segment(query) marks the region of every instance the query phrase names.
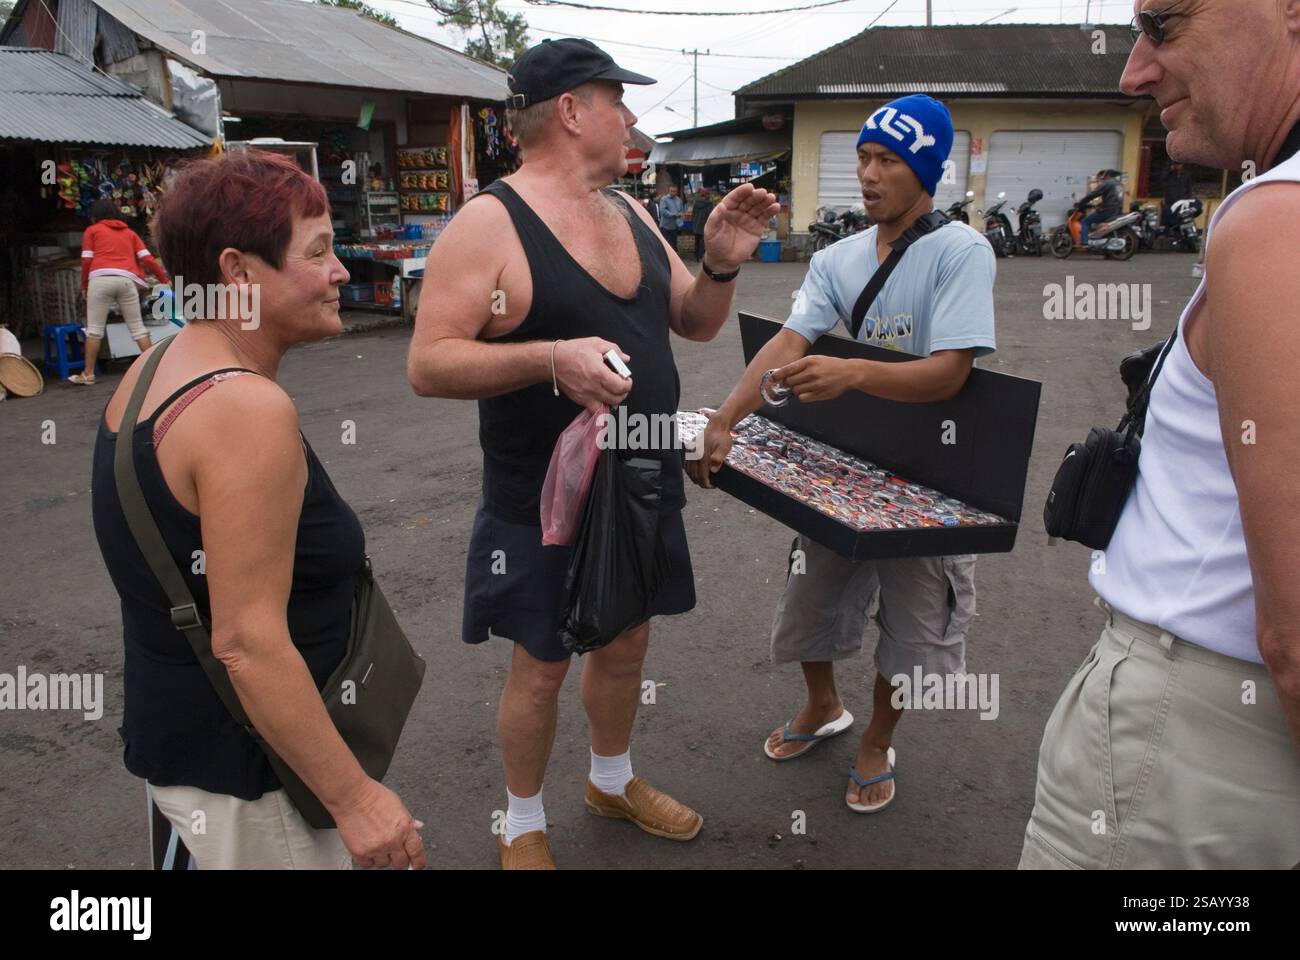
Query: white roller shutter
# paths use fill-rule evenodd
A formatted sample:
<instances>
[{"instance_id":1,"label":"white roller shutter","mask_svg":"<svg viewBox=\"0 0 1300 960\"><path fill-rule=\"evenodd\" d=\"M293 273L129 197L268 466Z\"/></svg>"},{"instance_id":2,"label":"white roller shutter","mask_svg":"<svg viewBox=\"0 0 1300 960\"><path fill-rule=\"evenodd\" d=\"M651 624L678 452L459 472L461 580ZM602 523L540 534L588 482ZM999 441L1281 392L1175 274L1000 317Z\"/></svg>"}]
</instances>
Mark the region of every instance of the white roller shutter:
<instances>
[{"instance_id":1,"label":"white roller shutter","mask_svg":"<svg viewBox=\"0 0 1300 960\"><path fill-rule=\"evenodd\" d=\"M1008 202L1005 209L1016 228L1014 211L1026 198L1030 190L1036 188L1043 191L1045 198L1036 205L1046 229L1065 221L1069 207L1087 192L1087 178L1101 168L1120 169L1123 138L1121 132L1110 130L1060 130L1056 131L995 131L990 138L984 207L994 204L999 192L1006 192Z\"/></svg>"},{"instance_id":2,"label":"white roller shutter","mask_svg":"<svg viewBox=\"0 0 1300 960\"><path fill-rule=\"evenodd\" d=\"M820 140L818 193L817 206L843 211L851 206L862 202L861 191L856 174L856 142L860 131L827 131L822 134Z\"/></svg>"},{"instance_id":3,"label":"white roller shutter","mask_svg":"<svg viewBox=\"0 0 1300 960\"><path fill-rule=\"evenodd\" d=\"M819 161L818 206L841 210L862 202L861 191L856 172L856 144L860 131L828 131L821 135ZM954 164L956 184L939 183L935 197L935 206L942 210L964 195L967 189L969 165L970 135L968 131L954 131L954 142L950 157Z\"/></svg>"},{"instance_id":4,"label":"white roller shutter","mask_svg":"<svg viewBox=\"0 0 1300 960\"><path fill-rule=\"evenodd\" d=\"M969 160L970 156L970 135L968 131L959 130L954 132L954 143L948 159L952 161L956 184L944 183L942 176L937 187L934 200L934 207L942 211L946 210L953 203L964 198L968 185ZM968 206L967 213L974 213Z\"/></svg>"}]
</instances>

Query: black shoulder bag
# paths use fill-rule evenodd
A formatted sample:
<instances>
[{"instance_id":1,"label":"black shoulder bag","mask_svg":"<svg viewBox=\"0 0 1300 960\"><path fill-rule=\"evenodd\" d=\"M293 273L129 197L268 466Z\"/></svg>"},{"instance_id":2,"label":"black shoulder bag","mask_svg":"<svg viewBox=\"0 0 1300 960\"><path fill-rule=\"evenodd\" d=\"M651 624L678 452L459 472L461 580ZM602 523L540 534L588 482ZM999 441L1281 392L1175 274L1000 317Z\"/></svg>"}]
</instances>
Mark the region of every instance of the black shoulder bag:
<instances>
[{"instance_id":1,"label":"black shoulder bag","mask_svg":"<svg viewBox=\"0 0 1300 960\"><path fill-rule=\"evenodd\" d=\"M848 329L855 341L858 337L867 312L876 300L884 284L897 265L906 249L915 241L948 223L949 219L941 211L933 210L921 217L898 238L890 243L891 253L873 274L854 304Z\"/></svg>"},{"instance_id":2,"label":"black shoulder bag","mask_svg":"<svg viewBox=\"0 0 1300 960\"><path fill-rule=\"evenodd\" d=\"M375 579L368 556L356 576L349 637L344 657L320 692L328 713L346 744L369 776L381 781L390 764L402 729L423 680L426 662L412 649ZM141 406L161 357L173 340L168 339L154 349L141 371L118 428L114 462L115 480L122 509L135 542L171 603L171 623L186 636L200 664L229 713L263 749L279 781L308 824L317 829L334 828L335 822L322 803L251 725L224 666L212 653L209 616L201 612L164 540L142 492L135 468L131 441Z\"/></svg>"},{"instance_id":3,"label":"black shoulder bag","mask_svg":"<svg viewBox=\"0 0 1300 960\"><path fill-rule=\"evenodd\" d=\"M1044 508L1044 523L1049 537L1076 541L1094 549L1106 549L1137 475L1142 436L1150 394L1170 350L1179 334L1177 328L1163 345L1132 354L1121 363L1121 375L1129 389L1128 409L1117 428L1093 427L1085 441L1070 445L1056 474ZM1150 371L1149 376L1142 380L1144 371Z\"/></svg>"}]
</instances>

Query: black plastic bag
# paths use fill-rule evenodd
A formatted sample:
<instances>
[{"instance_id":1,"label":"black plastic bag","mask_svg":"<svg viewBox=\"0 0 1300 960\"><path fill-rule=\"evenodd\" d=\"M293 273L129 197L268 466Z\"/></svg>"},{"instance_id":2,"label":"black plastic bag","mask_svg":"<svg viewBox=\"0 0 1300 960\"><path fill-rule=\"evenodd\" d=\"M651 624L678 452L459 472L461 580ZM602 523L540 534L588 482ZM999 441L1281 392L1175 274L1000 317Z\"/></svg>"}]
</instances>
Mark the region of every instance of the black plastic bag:
<instances>
[{"instance_id":1,"label":"black plastic bag","mask_svg":"<svg viewBox=\"0 0 1300 960\"><path fill-rule=\"evenodd\" d=\"M633 457L624 461L612 447L601 452L565 580L566 604L559 631L560 640L568 651L580 654L603 647L628 628L648 619L650 606L668 572L668 560L659 527L662 474L662 460Z\"/></svg>"}]
</instances>

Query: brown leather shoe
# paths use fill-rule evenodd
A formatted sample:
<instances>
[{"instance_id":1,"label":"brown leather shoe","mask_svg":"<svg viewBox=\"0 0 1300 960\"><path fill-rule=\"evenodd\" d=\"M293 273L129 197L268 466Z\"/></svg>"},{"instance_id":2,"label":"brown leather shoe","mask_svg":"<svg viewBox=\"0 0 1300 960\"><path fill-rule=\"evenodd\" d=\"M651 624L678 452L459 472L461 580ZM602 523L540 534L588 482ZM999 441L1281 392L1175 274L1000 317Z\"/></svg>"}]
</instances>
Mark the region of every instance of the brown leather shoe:
<instances>
[{"instance_id":1,"label":"brown leather shoe","mask_svg":"<svg viewBox=\"0 0 1300 960\"><path fill-rule=\"evenodd\" d=\"M501 869L506 870L556 870L555 865L550 855L546 832L539 830L521 834L508 846L502 837L498 835Z\"/></svg>"},{"instance_id":2,"label":"brown leather shoe","mask_svg":"<svg viewBox=\"0 0 1300 960\"><path fill-rule=\"evenodd\" d=\"M657 836L679 841L692 840L702 828L703 819L699 814L674 799L650 786L635 775L627 784L623 796L607 794L601 791L588 779L586 787L585 800L588 810L595 815L630 820L647 833Z\"/></svg>"}]
</instances>

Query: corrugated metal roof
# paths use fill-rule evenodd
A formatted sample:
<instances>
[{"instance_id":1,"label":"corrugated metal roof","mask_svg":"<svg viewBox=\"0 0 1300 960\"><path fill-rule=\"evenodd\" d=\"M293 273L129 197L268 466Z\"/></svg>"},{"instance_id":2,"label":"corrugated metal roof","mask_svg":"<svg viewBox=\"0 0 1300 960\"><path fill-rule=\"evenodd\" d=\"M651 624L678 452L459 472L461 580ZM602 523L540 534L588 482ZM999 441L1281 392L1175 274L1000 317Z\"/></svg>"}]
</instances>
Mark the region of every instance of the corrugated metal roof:
<instances>
[{"instance_id":1,"label":"corrugated metal roof","mask_svg":"<svg viewBox=\"0 0 1300 960\"><path fill-rule=\"evenodd\" d=\"M253 78L412 93L435 94L486 100L503 100L508 94L505 71L423 38L378 23L350 10L291 0L94 0L98 7L172 55L214 77ZM195 53L196 31L200 30L205 52Z\"/></svg>"},{"instance_id":2,"label":"corrugated metal roof","mask_svg":"<svg viewBox=\"0 0 1300 960\"><path fill-rule=\"evenodd\" d=\"M0 47L0 92L62 94L86 96L107 96L140 97L140 92L123 81L97 72L65 55L46 50L26 48Z\"/></svg>"},{"instance_id":3,"label":"corrugated metal roof","mask_svg":"<svg viewBox=\"0 0 1300 960\"><path fill-rule=\"evenodd\" d=\"M48 50L0 47L0 139L16 139L46 142L142 146L181 149L205 148L212 141L147 100L139 91L124 82L96 72L68 56Z\"/></svg>"},{"instance_id":4,"label":"corrugated metal roof","mask_svg":"<svg viewBox=\"0 0 1300 960\"><path fill-rule=\"evenodd\" d=\"M1126 26L1100 26L1083 30L1077 25L1042 25L1028 24L936 27L881 27L869 29L835 46L738 89L736 96L757 99L929 92L959 94L1122 96L1118 85L1134 41ZM1104 32L1105 54L1093 53L1093 29Z\"/></svg>"},{"instance_id":5,"label":"corrugated metal roof","mask_svg":"<svg viewBox=\"0 0 1300 960\"><path fill-rule=\"evenodd\" d=\"M58 28L56 32L54 49L58 52L67 54L83 62L90 62L95 39L98 12L90 0L60 0L57 6Z\"/></svg>"},{"instance_id":6,"label":"corrugated metal roof","mask_svg":"<svg viewBox=\"0 0 1300 960\"><path fill-rule=\"evenodd\" d=\"M677 164L692 166L750 162L773 157L789 152L791 145L789 133L763 131L755 131L680 139L656 145L652 158L656 164Z\"/></svg>"}]
</instances>

